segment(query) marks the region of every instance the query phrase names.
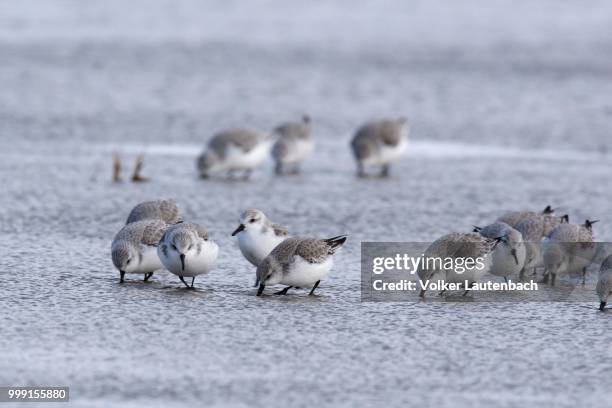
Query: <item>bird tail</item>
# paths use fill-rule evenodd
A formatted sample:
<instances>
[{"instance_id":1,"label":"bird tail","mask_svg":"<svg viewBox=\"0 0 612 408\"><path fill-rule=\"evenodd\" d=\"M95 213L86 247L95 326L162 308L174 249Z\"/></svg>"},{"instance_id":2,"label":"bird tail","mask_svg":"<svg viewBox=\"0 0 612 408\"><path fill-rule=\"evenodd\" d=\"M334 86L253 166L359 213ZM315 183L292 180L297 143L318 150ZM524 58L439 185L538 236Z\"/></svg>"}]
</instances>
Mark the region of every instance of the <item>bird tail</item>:
<instances>
[{"instance_id":1,"label":"bird tail","mask_svg":"<svg viewBox=\"0 0 612 408\"><path fill-rule=\"evenodd\" d=\"M340 247L344 244L348 236L344 235L339 235L341 236L337 236L330 238L324 240L324 241L330 248L330 253L333 253L332 254Z\"/></svg>"}]
</instances>

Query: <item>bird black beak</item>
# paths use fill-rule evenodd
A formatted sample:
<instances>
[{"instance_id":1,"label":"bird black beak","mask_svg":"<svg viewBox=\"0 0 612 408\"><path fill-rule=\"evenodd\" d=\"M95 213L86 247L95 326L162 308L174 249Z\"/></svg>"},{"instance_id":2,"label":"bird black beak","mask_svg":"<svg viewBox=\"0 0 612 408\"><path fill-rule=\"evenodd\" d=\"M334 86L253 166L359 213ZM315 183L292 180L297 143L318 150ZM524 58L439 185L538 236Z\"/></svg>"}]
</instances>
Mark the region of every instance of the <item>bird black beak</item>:
<instances>
[{"instance_id":1,"label":"bird black beak","mask_svg":"<svg viewBox=\"0 0 612 408\"><path fill-rule=\"evenodd\" d=\"M257 296L259 296L263 293L265 286L262 282L259 286L257 293Z\"/></svg>"},{"instance_id":2,"label":"bird black beak","mask_svg":"<svg viewBox=\"0 0 612 408\"><path fill-rule=\"evenodd\" d=\"M511 252L512 256L513 256L515 261L518 266L519 262L516 249L512 249Z\"/></svg>"},{"instance_id":3,"label":"bird black beak","mask_svg":"<svg viewBox=\"0 0 612 408\"><path fill-rule=\"evenodd\" d=\"M236 229L231 235L234 236L245 229L245 225L244 224L240 224Z\"/></svg>"},{"instance_id":4,"label":"bird black beak","mask_svg":"<svg viewBox=\"0 0 612 408\"><path fill-rule=\"evenodd\" d=\"M600 306L599 309L600 311L604 311L605 310L606 302L600 302Z\"/></svg>"},{"instance_id":5,"label":"bird black beak","mask_svg":"<svg viewBox=\"0 0 612 408\"><path fill-rule=\"evenodd\" d=\"M180 257L182 269L184 272L185 266L185 256L184 254L180 254Z\"/></svg>"}]
</instances>

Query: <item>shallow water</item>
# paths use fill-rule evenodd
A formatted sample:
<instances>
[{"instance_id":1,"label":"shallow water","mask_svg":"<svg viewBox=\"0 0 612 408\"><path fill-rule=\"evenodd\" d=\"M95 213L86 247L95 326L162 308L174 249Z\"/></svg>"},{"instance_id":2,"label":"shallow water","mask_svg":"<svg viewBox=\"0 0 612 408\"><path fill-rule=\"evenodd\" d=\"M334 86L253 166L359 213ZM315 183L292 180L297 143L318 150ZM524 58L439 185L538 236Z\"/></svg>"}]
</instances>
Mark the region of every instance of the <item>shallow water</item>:
<instances>
[{"instance_id":1,"label":"shallow water","mask_svg":"<svg viewBox=\"0 0 612 408\"><path fill-rule=\"evenodd\" d=\"M350 10L320 2L290 10L275 1L243 8L233 3L210 5L210 16L186 0L176 10L161 2L137 6L133 22L118 1L89 6L50 2L41 10L26 2L2 7L0 37L0 137L3 142L0 164L1 294L0 385L70 385L73 406L368 406L376 403L448 406L602 406L611 396L609 316L595 311L597 301L566 303L518 302L472 302L364 303L360 301L360 241L429 241L449 231L464 231L493 220L504 210L557 206L575 221L596 217L595 238L611 242L609 123L612 116L609 23L611 12L604 2L593 3L597 13L571 0L555 7L497 2L483 10L475 1L462 8L439 2L389 3L387 9L359 3ZM202 223L221 247L218 269L197 281L198 291L184 290L177 278L162 272L147 284L134 279L121 286L110 260L110 241L136 202L163 197L175 197L187 219ZM350 239L338 255L331 277L322 283L316 298L299 291L285 297L255 297L253 268L241 257L231 233L244 207L259 208L297 234L323 237L347 233ZM305 112L313 116L318 149L299 177L275 178L270 164L255 173L251 183L197 179L194 158L215 129L242 124L265 129ZM409 157L394 167L390 180L356 180L348 145L353 129L370 116L408 114L412 131ZM128 172L137 153L144 152L148 184L110 183L112 151L119 151ZM594 286L595 272L591 270L584 297ZM366 24L373 16L389 25Z\"/></svg>"}]
</instances>

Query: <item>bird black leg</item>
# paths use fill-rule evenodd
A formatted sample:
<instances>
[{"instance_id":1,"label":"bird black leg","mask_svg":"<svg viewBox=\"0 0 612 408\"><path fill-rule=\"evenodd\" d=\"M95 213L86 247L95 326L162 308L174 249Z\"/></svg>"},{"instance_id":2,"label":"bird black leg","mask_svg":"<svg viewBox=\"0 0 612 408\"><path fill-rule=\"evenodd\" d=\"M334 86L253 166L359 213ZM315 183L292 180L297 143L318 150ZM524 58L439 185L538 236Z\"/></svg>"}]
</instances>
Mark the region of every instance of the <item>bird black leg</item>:
<instances>
[{"instance_id":1,"label":"bird black leg","mask_svg":"<svg viewBox=\"0 0 612 408\"><path fill-rule=\"evenodd\" d=\"M194 285L195 277L196 276L192 277L191 288L194 289Z\"/></svg>"},{"instance_id":2,"label":"bird black leg","mask_svg":"<svg viewBox=\"0 0 612 408\"><path fill-rule=\"evenodd\" d=\"M284 289L274 293L276 295L286 295L288 291L288 290L292 288L292 286L289 286L285 288Z\"/></svg>"},{"instance_id":3,"label":"bird black leg","mask_svg":"<svg viewBox=\"0 0 612 408\"><path fill-rule=\"evenodd\" d=\"M124 271L120 271L120 283L123 283L124 281L124 277L125 273Z\"/></svg>"},{"instance_id":4,"label":"bird black leg","mask_svg":"<svg viewBox=\"0 0 612 408\"><path fill-rule=\"evenodd\" d=\"M282 162L278 161L275 166L275 171L276 175L282 175L283 173L283 166Z\"/></svg>"},{"instance_id":5,"label":"bird black leg","mask_svg":"<svg viewBox=\"0 0 612 408\"><path fill-rule=\"evenodd\" d=\"M582 271L582 286L586 285L585 284L586 272L587 268L585 266Z\"/></svg>"},{"instance_id":6,"label":"bird black leg","mask_svg":"<svg viewBox=\"0 0 612 408\"><path fill-rule=\"evenodd\" d=\"M151 273L145 273L144 278L145 283L147 281L153 276L153 272L149 272Z\"/></svg>"},{"instance_id":7,"label":"bird black leg","mask_svg":"<svg viewBox=\"0 0 612 408\"><path fill-rule=\"evenodd\" d=\"M508 279L509 278L505 277L504 278L505 283L508 283Z\"/></svg>"},{"instance_id":8,"label":"bird black leg","mask_svg":"<svg viewBox=\"0 0 612 408\"><path fill-rule=\"evenodd\" d=\"M389 175L389 166L390 165L386 164L382 166L381 170L380 177L388 177Z\"/></svg>"},{"instance_id":9,"label":"bird black leg","mask_svg":"<svg viewBox=\"0 0 612 408\"><path fill-rule=\"evenodd\" d=\"M363 164L362 163L358 163L357 167L357 176L361 178L365 178L366 176L366 175Z\"/></svg>"},{"instance_id":10,"label":"bird black leg","mask_svg":"<svg viewBox=\"0 0 612 408\"><path fill-rule=\"evenodd\" d=\"M317 288L320 282L320 280L318 280L314 285L309 294L309 296L313 296L316 288Z\"/></svg>"},{"instance_id":11,"label":"bird black leg","mask_svg":"<svg viewBox=\"0 0 612 408\"><path fill-rule=\"evenodd\" d=\"M185 281L183 277L184 276L179 276L179 278L184 285L188 288L190 288L190 287Z\"/></svg>"}]
</instances>

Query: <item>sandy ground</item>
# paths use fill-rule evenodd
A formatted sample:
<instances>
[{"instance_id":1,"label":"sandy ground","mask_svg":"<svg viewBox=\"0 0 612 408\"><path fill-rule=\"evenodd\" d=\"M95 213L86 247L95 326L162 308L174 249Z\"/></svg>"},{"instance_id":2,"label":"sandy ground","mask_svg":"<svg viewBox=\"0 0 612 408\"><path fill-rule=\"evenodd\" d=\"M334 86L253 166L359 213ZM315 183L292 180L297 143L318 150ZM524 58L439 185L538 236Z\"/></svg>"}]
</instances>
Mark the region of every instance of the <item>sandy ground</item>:
<instances>
[{"instance_id":1,"label":"sandy ground","mask_svg":"<svg viewBox=\"0 0 612 408\"><path fill-rule=\"evenodd\" d=\"M123 11L120 1L84 6L77 2L0 4L0 69L0 174L1 286L0 385L71 385L71 406L370 406L376 404L438 406L601 406L611 398L609 315L597 313L592 269L581 302L490 302L486 301L407 303L362 303L360 296L360 241L430 241L449 231L465 231L494 219L505 210L557 206L575 221L598 217L594 235L601 241L612 241L609 213L611 164L609 126L612 111L610 65L609 6L599 1L588 11L578 2L526 4L468 2L463 8L441 2L389 3L382 7L359 3L349 10L322 2L288 8L276 1L240 7L239 3L210 4L206 9L186 1L176 8L160 1L146 6L138 1ZM133 205L144 199L175 197L187 219L202 223L221 247L219 268L197 283L199 291L185 291L175 277L161 272L149 283L134 281L121 285L110 261L110 241ZM253 268L241 257L231 233L242 208L257 207L296 234L324 237L345 233L350 236L319 296L254 297ZM239 124L266 129L306 112L313 117L318 149L299 177L274 178L271 163L256 172L251 183L197 179L194 159L215 130ZM412 130L409 156L394 167L389 180L356 180L348 144L355 127L372 116L408 115ZM128 170L137 153L145 152L148 184L110 183L111 152L119 151Z\"/></svg>"}]
</instances>

